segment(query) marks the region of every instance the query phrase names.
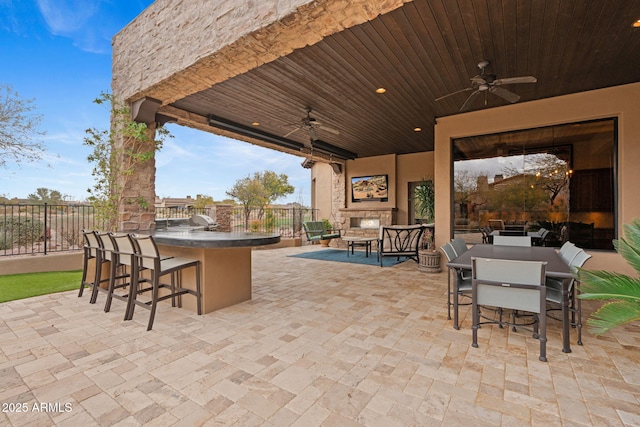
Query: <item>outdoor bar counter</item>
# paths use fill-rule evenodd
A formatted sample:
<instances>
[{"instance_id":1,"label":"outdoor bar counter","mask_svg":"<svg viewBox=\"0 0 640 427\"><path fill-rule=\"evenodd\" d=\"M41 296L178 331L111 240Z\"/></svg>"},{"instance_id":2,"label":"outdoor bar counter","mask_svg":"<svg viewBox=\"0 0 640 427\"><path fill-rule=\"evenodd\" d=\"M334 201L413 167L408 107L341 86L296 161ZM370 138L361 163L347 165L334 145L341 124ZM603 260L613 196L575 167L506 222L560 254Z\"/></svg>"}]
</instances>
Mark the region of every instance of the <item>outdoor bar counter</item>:
<instances>
[{"instance_id":1,"label":"outdoor bar counter","mask_svg":"<svg viewBox=\"0 0 640 427\"><path fill-rule=\"evenodd\" d=\"M252 293L251 270L251 247L261 246L280 243L280 234L205 231L179 227L162 230L155 230L152 234L161 254L165 256L177 256L200 260L201 267L202 312L207 313L251 299ZM183 271L182 282L185 287L195 288L194 274L196 269L191 268ZM182 298L183 307L196 311L195 297L187 295Z\"/></svg>"}]
</instances>

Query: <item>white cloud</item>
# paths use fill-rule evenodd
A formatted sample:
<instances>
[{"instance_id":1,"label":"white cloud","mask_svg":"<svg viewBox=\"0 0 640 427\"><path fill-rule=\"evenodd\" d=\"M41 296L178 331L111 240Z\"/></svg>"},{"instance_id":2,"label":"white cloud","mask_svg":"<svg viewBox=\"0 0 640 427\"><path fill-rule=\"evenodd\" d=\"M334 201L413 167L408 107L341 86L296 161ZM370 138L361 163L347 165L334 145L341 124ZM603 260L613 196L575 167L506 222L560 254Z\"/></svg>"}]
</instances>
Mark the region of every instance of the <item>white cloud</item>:
<instances>
[{"instance_id":1,"label":"white cloud","mask_svg":"<svg viewBox=\"0 0 640 427\"><path fill-rule=\"evenodd\" d=\"M111 40L117 31L121 30L132 17L120 15L119 10L122 6L109 1L99 0L37 0L38 9L50 33L54 35L72 39L73 45L86 52L101 54L109 54L111 50Z\"/></svg>"},{"instance_id":2,"label":"white cloud","mask_svg":"<svg viewBox=\"0 0 640 427\"><path fill-rule=\"evenodd\" d=\"M82 0L37 0L38 7L48 27L53 34L58 35L67 35L85 27L89 19L99 10L100 1Z\"/></svg>"}]
</instances>

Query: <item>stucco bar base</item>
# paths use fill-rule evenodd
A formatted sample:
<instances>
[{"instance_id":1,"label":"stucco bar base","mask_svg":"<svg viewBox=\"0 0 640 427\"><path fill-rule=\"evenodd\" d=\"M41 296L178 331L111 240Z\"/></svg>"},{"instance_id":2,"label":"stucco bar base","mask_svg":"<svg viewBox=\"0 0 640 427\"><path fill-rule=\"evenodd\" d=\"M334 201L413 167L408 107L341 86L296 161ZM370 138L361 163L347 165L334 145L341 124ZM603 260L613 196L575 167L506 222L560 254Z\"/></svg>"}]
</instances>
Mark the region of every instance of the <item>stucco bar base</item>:
<instances>
[{"instance_id":1,"label":"stucco bar base","mask_svg":"<svg viewBox=\"0 0 640 427\"><path fill-rule=\"evenodd\" d=\"M176 256L200 260L201 268L202 310L203 314L250 300L252 295L251 270L251 247L225 248L194 248L162 245L158 244L158 248L163 255ZM184 287L195 289L195 268L184 269L182 276L182 282ZM182 299L182 307L197 312L195 297L185 294ZM168 278L164 280L165 284Z\"/></svg>"}]
</instances>

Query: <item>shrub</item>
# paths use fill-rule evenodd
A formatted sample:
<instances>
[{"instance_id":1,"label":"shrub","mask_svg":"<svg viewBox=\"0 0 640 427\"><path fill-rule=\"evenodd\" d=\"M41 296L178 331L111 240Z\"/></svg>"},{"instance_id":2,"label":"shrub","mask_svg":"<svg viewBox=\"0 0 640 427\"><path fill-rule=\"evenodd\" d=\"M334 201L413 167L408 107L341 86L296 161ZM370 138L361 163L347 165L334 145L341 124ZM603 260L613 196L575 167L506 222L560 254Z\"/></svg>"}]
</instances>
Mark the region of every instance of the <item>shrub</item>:
<instances>
[{"instance_id":1,"label":"shrub","mask_svg":"<svg viewBox=\"0 0 640 427\"><path fill-rule=\"evenodd\" d=\"M270 232L271 232L275 229L276 225L276 217L274 213L270 210L265 211L264 226L265 231Z\"/></svg>"},{"instance_id":2,"label":"shrub","mask_svg":"<svg viewBox=\"0 0 640 427\"><path fill-rule=\"evenodd\" d=\"M25 218L9 218L0 224L0 247L3 249L9 249L14 245L27 246L37 241L39 241L45 237L45 228L43 222L37 219Z\"/></svg>"}]
</instances>

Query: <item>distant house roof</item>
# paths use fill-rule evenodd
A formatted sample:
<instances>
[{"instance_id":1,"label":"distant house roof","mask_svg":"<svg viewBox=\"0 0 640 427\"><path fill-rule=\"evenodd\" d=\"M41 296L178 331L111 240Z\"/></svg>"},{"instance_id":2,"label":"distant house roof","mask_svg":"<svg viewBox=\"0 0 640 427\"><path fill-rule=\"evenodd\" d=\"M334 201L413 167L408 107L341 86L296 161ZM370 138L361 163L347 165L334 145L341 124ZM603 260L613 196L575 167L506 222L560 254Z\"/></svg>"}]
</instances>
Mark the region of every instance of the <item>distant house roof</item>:
<instances>
[{"instance_id":1,"label":"distant house roof","mask_svg":"<svg viewBox=\"0 0 640 427\"><path fill-rule=\"evenodd\" d=\"M196 199L192 199L190 195L185 198L156 198L155 207L183 207L185 208L194 206L195 200Z\"/></svg>"}]
</instances>

